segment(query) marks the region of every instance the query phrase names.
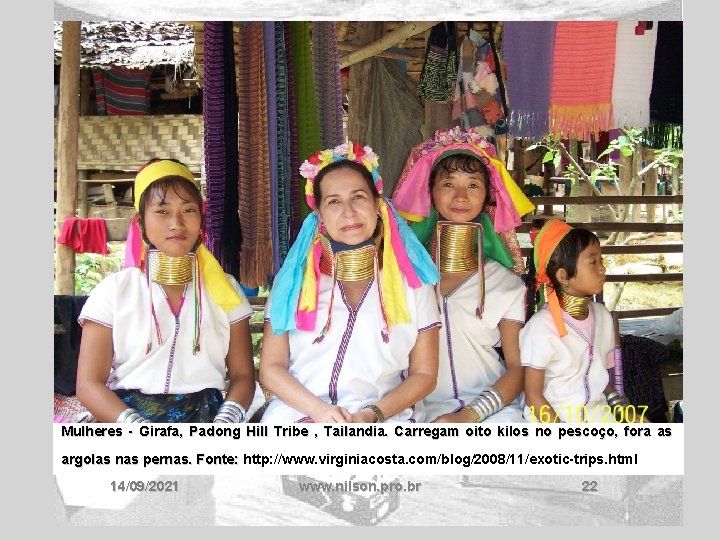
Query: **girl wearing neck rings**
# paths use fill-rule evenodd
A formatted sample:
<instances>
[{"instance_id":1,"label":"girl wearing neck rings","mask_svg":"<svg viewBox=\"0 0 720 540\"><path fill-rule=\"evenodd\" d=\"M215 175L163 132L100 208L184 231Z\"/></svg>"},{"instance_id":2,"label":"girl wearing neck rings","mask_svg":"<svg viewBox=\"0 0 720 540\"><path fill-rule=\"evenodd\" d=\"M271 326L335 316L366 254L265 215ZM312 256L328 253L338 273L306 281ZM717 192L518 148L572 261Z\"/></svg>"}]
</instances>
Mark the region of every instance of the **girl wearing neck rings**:
<instances>
[{"instance_id":1,"label":"girl wearing neck rings","mask_svg":"<svg viewBox=\"0 0 720 540\"><path fill-rule=\"evenodd\" d=\"M424 421L424 412L418 403L434 388L437 374L437 347L439 319L432 286L439 276L430 258L387 199L382 197L382 183L375 154L370 147L349 143L313 154L300 168L301 175L307 179L305 195L312 212L305 220L299 234L276 278L268 303L259 377L264 387L273 394L261 422L280 424L296 422L342 423L347 422Z\"/></svg>"},{"instance_id":2,"label":"girl wearing neck rings","mask_svg":"<svg viewBox=\"0 0 720 540\"><path fill-rule=\"evenodd\" d=\"M526 318L526 288L518 274L524 269L514 228L521 223L520 217L534 208L516 186L501 162L494 158L494 146L474 131L455 128L440 132L412 150L396 187L393 202L431 254L441 273L441 279L436 288L443 328L439 345L440 361L437 387L424 401L428 422L522 422L521 395L523 387L523 371L520 363L519 332ZM502 346L503 358L495 350Z\"/></svg>"},{"instance_id":3,"label":"girl wearing neck rings","mask_svg":"<svg viewBox=\"0 0 720 540\"><path fill-rule=\"evenodd\" d=\"M191 172L182 163L165 159L151 161L138 171L134 185L136 217L131 226L126 249L126 268L105 278L92 292L78 318L83 330L78 362L77 397L98 422L242 422L256 390L249 326L252 309L235 279L224 273L219 264L202 243L202 197ZM224 402L222 391L228 387Z\"/></svg>"},{"instance_id":4,"label":"girl wearing neck rings","mask_svg":"<svg viewBox=\"0 0 720 540\"><path fill-rule=\"evenodd\" d=\"M614 386L609 371L615 367L615 336L612 316L603 304L592 301L594 296L602 291L606 279L599 238L589 230L574 228L562 221L555 219L546 222L534 238L534 267L537 273L535 278L541 309L532 316L521 333L522 364L527 368L524 386L526 399L525 416L531 422L604 422L646 420Z\"/></svg>"}]
</instances>

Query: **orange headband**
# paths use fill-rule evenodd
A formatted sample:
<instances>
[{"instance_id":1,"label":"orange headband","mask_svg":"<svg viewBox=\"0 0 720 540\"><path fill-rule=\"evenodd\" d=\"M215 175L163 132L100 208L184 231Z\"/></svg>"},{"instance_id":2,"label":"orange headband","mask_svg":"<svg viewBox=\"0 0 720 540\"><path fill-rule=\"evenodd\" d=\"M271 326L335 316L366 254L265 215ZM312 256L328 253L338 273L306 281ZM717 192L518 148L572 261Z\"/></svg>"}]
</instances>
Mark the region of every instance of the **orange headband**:
<instances>
[{"instance_id":1,"label":"orange headband","mask_svg":"<svg viewBox=\"0 0 720 540\"><path fill-rule=\"evenodd\" d=\"M562 316L562 312L556 292L546 272L548 262L557 246L567 233L573 229L571 226L560 220L554 219L546 222L537 235L534 245L534 261L536 269L536 290L545 284L546 290L547 302L555 325L561 338L568 334Z\"/></svg>"}]
</instances>

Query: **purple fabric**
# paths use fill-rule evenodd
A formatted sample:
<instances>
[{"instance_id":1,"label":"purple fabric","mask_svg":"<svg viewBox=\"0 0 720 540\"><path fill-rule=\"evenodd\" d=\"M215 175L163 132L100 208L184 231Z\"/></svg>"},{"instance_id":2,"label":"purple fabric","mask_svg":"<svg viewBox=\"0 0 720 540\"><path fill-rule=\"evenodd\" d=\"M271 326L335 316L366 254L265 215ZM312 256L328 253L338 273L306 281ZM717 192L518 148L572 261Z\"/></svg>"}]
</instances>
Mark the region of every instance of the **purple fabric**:
<instances>
[{"instance_id":1,"label":"purple fabric","mask_svg":"<svg viewBox=\"0 0 720 540\"><path fill-rule=\"evenodd\" d=\"M537 140L545 136L549 131L549 113L555 28L556 23L552 21L508 21L504 23L503 36L503 54L507 75L507 84L510 112L508 134L514 137L527 137Z\"/></svg>"},{"instance_id":2,"label":"purple fabric","mask_svg":"<svg viewBox=\"0 0 720 540\"><path fill-rule=\"evenodd\" d=\"M273 275L277 273L280 267L278 204L277 196L278 188L278 165L277 114L277 94L275 48L275 23L272 21L263 23L263 32L266 85L266 93L268 132L270 183L270 198L273 253Z\"/></svg>"},{"instance_id":3,"label":"purple fabric","mask_svg":"<svg viewBox=\"0 0 720 540\"><path fill-rule=\"evenodd\" d=\"M205 244L217 259L221 260L221 247L220 242L223 223L226 169L225 165L223 72L224 68L223 53L223 23L209 21L204 24L204 84L203 93L204 139L206 190L206 235Z\"/></svg>"}]
</instances>

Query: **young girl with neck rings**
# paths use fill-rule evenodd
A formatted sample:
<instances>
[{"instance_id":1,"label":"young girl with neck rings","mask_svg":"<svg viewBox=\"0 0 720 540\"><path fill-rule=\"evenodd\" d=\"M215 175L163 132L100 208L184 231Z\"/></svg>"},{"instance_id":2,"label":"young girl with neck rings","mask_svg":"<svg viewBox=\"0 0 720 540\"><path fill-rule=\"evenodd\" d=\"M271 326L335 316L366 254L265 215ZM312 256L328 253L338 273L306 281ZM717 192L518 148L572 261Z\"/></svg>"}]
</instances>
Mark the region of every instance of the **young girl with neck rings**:
<instances>
[{"instance_id":1,"label":"young girl with neck rings","mask_svg":"<svg viewBox=\"0 0 720 540\"><path fill-rule=\"evenodd\" d=\"M237 281L224 272L217 261L202 243L203 213L202 196L193 176L186 166L174 160L151 160L138 171L134 185L136 216L131 225L126 248L126 268L105 278L91 293L79 317L83 330L78 362L77 397L98 422L243 422L256 389L248 320L252 310Z\"/></svg>"},{"instance_id":2,"label":"young girl with neck rings","mask_svg":"<svg viewBox=\"0 0 720 540\"><path fill-rule=\"evenodd\" d=\"M593 301L594 296L602 291L606 278L599 239L591 231L573 228L562 221L553 218L544 224L534 240L534 263L537 274L535 279L538 290L544 289L547 300L543 307L529 319L520 336L522 365L526 367L525 378L525 403L524 414L528 421L541 422L614 422L616 413L629 404L627 398L616 392L608 370L614 367L615 337L612 316L604 305Z\"/></svg>"},{"instance_id":3,"label":"young girl with neck rings","mask_svg":"<svg viewBox=\"0 0 720 540\"><path fill-rule=\"evenodd\" d=\"M273 285L268 305L260 368L261 383L273 394L261 422L280 424L295 422L415 422L425 420L422 408L416 405L434 388L437 374L437 341L439 321L431 286L438 278L434 265L387 199L382 196L382 183L375 154L370 147L349 143L315 153L299 169L306 180L306 200L313 211L306 219Z\"/></svg>"},{"instance_id":4,"label":"young girl with neck rings","mask_svg":"<svg viewBox=\"0 0 720 540\"><path fill-rule=\"evenodd\" d=\"M515 186L501 162L495 159L492 144L472 130L454 129L439 133L412 151L392 199L400 212L412 222L412 228L433 257L442 277L436 288L443 326L440 341L440 362L437 388L424 400L428 421L445 422L523 422L519 398L523 385L518 336L525 319L525 303L526 289L522 280L512 269L523 267L514 231L522 215L534 207ZM501 345L504 359L495 350Z\"/></svg>"}]
</instances>

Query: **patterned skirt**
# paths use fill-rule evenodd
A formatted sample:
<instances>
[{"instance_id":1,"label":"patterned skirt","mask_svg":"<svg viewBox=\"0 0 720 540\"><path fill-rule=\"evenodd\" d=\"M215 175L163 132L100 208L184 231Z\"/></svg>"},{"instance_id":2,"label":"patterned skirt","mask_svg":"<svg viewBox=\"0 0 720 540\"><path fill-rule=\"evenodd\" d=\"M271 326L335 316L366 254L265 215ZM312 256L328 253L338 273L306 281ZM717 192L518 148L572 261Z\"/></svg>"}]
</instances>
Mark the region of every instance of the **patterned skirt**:
<instances>
[{"instance_id":1,"label":"patterned skirt","mask_svg":"<svg viewBox=\"0 0 720 540\"><path fill-rule=\"evenodd\" d=\"M223 396L220 390L208 388L197 392L185 394L145 394L137 390L114 390L119 398L130 407L135 409L140 415L152 422L165 423L183 422L188 423L211 423L223 401Z\"/></svg>"}]
</instances>

